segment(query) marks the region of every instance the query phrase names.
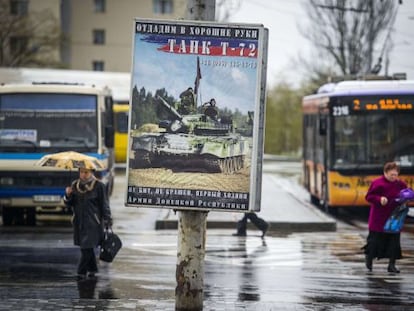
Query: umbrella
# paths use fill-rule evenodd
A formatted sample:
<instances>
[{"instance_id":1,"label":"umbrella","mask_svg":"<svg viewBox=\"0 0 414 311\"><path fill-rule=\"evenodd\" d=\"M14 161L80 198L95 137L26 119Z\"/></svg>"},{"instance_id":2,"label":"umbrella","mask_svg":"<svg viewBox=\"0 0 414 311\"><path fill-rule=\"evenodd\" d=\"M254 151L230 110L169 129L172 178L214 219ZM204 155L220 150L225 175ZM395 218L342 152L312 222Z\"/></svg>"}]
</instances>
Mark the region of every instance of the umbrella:
<instances>
[{"instance_id":1,"label":"umbrella","mask_svg":"<svg viewBox=\"0 0 414 311\"><path fill-rule=\"evenodd\" d=\"M50 167L57 167L71 170L74 169L82 168L94 170L104 169L105 167L102 162L97 159L97 158L80 153L72 151L66 151L68 152L63 152L45 155L36 163L37 166Z\"/></svg>"}]
</instances>

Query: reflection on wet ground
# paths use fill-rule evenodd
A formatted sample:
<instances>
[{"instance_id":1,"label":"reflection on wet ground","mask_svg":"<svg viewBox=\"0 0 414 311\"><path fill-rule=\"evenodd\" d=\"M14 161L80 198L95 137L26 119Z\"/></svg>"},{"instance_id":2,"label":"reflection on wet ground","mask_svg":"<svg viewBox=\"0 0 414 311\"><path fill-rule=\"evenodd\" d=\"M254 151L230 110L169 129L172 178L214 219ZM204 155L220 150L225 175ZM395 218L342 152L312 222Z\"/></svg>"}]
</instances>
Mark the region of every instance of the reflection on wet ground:
<instances>
[{"instance_id":1,"label":"reflection on wet ground","mask_svg":"<svg viewBox=\"0 0 414 311\"><path fill-rule=\"evenodd\" d=\"M403 259L397 262L402 274L397 275L387 274L385 261L374 262L373 273L367 273L361 248L365 244L366 226L353 226L341 223L336 232L320 232L277 235L270 235L262 239L254 232L249 232L247 237L232 237L233 230L217 229L207 231L204 285L204 310L348 310L394 311L414 309L414 238L412 234L402 234ZM123 203L124 191L114 191L112 198L117 227L116 232L122 237L123 247L112 264L100 264L100 272L96 278L77 281L76 276L76 266L79 256L79 249L73 246L71 227L58 227L18 228L14 231L0 227L0 310L60 310L69 309L122 310L173 310L175 303L175 273L177 257L177 241L176 230L153 231L153 225L160 212L146 209L124 208ZM280 183L291 189L298 177L298 163L287 163L283 166L270 164L264 168L282 176ZM299 193L295 187L294 194L308 197L308 193Z\"/></svg>"},{"instance_id":2,"label":"reflection on wet ground","mask_svg":"<svg viewBox=\"0 0 414 311\"><path fill-rule=\"evenodd\" d=\"M386 272L386 262L375 262L373 272L368 274L363 264L363 255L360 249L364 242L364 233L346 229L339 232L303 233L284 236L267 236L264 240L257 236L235 237L231 235L232 230L208 230L205 263L204 291L205 299L205 310L321 310L403 310L414 306L414 259L411 255L398 262L401 274L393 275ZM100 273L94 278L77 281L75 273L79 250L71 245L71 234L62 234L57 241L54 234L45 234L40 238L28 233L16 234L0 238L1 255L0 259L0 297L3 302L0 310L20 309L35 304L38 310L51 310L51 306L69 307L91 305L100 310L110 309L123 310L173 310L175 302L175 274L177 238L175 231L146 231L136 235L121 231L124 245L113 264L100 263ZM414 246L412 235L403 235L403 248L410 252ZM13 240L18 245L13 248Z\"/></svg>"}]
</instances>

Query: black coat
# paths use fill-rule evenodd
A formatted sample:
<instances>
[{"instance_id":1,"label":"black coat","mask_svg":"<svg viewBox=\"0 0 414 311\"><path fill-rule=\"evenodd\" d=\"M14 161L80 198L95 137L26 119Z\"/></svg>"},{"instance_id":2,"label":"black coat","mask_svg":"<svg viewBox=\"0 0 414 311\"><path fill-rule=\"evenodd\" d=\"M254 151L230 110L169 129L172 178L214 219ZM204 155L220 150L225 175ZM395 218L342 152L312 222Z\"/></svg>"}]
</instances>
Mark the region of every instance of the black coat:
<instances>
[{"instance_id":1,"label":"black coat","mask_svg":"<svg viewBox=\"0 0 414 311\"><path fill-rule=\"evenodd\" d=\"M83 193L79 191L76 186L78 180L75 180L72 184L72 194L68 197L65 196L64 200L66 205L72 207L74 216L72 221L74 232L74 244L79 246L82 248L93 248L99 245L102 239L105 225L111 223L111 214L107 195L106 186L101 182L97 180L92 190Z\"/></svg>"}]
</instances>

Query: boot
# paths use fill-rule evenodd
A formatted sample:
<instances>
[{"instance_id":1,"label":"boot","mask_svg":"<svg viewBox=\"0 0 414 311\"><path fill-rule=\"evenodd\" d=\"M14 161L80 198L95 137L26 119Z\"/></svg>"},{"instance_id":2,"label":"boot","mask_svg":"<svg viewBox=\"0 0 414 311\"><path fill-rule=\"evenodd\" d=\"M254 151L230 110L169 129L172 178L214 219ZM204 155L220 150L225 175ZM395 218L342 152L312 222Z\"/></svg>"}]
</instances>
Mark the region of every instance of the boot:
<instances>
[{"instance_id":1,"label":"boot","mask_svg":"<svg viewBox=\"0 0 414 311\"><path fill-rule=\"evenodd\" d=\"M243 218L243 219L237 222L237 232L232 235L234 236L246 236L247 234L247 219Z\"/></svg>"},{"instance_id":2,"label":"boot","mask_svg":"<svg viewBox=\"0 0 414 311\"><path fill-rule=\"evenodd\" d=\"M261 228L262 232L262 233L261 237L263 238L268 230L269 228L269 224L266 222L264 226Z\"/></svg>"},{"instance_id":3,"label":"boot","mask_svg":"<svg viewBox=\"0 0 414 311\"><path fill-rule=\"evenodd\" d=\"M395 259L390 259L388 267L388 272L393 273L400 273L400 269L399 271L395 266Z\"/></svg>"},{"instance_id":4,"label":"boot","mask_svg":"<svg viewBox=\"0 0 414 311\"><path fill-rule=\"evenodd\" d=\"M262 231L262 233L261 237L263 238L265 235L269 227L269 224L263 219L259 217L254 213L250 213L246 215L250 220L258 229Z\"/></svg>"},{"instance_id":5,"label":"boot","mask_svg":"<svg viewBox=\"0 0 414 311\"><path fill-rule=\"evenodd\" d=\"M373 259L370 255L366 254L365 257L365 264L367 269L371 272L372 270L372 265Z\"/></svg>"}]
</instances>

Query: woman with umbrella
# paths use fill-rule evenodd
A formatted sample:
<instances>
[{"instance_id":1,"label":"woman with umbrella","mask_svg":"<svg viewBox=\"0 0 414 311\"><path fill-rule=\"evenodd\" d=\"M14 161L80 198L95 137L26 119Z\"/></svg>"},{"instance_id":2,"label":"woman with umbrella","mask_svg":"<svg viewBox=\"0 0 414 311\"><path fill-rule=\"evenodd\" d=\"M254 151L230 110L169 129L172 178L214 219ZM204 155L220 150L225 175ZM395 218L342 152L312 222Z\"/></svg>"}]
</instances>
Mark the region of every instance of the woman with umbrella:
<instances>
[{"instance_id":1,"label":"woman with umbrella","mask_svg":"<svg viewBox=\"0 0 414 311\"><path fill-rule=\"evenodd\" d=\"M97 180L93 173L96 169L92 166L79 168L79 179L73 181L70 187L66 187L64 199L65 204L72 207L73 212L74 244L79 246L81 251L81 255L77 270L78 278L85 278L86 276L93 277L98 270L95 253L95 249L100 243L103 237L105 227L111 227L112 221L106 187L101 181Z\"/></svg>"}]
</instances>

